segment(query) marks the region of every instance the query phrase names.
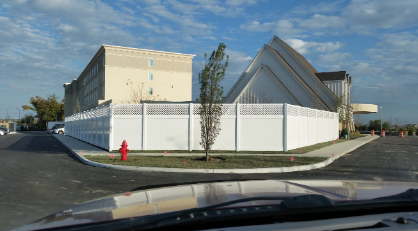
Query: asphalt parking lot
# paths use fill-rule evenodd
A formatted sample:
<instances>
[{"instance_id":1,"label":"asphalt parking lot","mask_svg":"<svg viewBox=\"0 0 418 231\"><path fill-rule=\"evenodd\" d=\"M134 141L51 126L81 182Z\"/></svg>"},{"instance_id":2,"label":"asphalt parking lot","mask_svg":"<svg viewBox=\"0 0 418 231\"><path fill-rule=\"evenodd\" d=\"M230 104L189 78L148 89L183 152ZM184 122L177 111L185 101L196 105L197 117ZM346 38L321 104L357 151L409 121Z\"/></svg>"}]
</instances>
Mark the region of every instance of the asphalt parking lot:
<instances>
[{"instance_id":1,"label":"asphalt parking lot","mask_svg":"<svg viewBox=\"0 0 418 231\"><path fill-rule=\"evenodd\" d=\"M166 185L199 182L248 179L310 179L347 180L397 181L416 182L418 171L418 137L401 138L393 136L377 139L338 159L330 165L323 168L309 171L299 172L267 174L217 174L173 173L137 172L116 170L93 167L83 164L53 137L42 132L24 132L0 137L0 211L0 230L10 230L50 214L83 202L116 193L153 187L157 185Z\"/></svg>"}]
</instances>

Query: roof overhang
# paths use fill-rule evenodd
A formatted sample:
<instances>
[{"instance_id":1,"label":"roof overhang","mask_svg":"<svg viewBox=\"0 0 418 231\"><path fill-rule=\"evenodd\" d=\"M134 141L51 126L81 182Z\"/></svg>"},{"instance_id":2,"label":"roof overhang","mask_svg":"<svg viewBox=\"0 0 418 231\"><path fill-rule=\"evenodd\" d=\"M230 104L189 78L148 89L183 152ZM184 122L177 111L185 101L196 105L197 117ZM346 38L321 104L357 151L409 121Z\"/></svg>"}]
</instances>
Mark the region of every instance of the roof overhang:
<instances>
[{"instance_id":1,"label":"roof overhang","mask_svg":"<svg viewBox=\"0 0 418 231\"><path fill-rule=\"evenodd\" d=\"M353 114L366 114L377 113L378 111L378 106L373 104L351 104L354 110Z\"/></svg>"}]
</instances>

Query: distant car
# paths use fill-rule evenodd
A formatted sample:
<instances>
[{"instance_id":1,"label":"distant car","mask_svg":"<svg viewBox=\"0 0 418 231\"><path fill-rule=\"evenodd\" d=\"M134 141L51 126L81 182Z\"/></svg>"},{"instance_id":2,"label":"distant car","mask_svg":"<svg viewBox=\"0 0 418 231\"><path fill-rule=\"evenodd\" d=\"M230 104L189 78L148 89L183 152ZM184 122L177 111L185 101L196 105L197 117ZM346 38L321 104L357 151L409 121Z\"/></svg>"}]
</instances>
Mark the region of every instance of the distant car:
<instances>
[{"instance_id":1,"label":"distant car","mask_svg":"<svg viewBox=\"0 0 418 231\"><path fill-rule=\"evenodd\" d=\"M0 128L1 132L2 130L5 136L7 134L10 133L10 130L6 128Z\"/></svg>"},{"instance_id":2,"label":"distant car","mask_svg":"<svg viewBox=\"0 0 418 231\"><path fill-rule=\"evenodd\" d=\"M56 124L56 126L55 126L50 130L51 134L63 134L65 133L64 124Z\"/></svg>"}]
</instances>

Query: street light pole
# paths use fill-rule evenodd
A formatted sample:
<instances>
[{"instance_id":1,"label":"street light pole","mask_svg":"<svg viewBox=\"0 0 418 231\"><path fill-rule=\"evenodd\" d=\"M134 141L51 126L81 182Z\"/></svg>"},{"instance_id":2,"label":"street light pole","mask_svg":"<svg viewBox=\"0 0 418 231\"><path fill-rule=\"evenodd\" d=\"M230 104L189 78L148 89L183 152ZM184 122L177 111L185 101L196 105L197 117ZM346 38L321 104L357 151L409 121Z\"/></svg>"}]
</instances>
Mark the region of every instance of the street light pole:
<instances>
[{"instance_id":1,"label":"street light pole","mask_svg":"<svg viewBox=\"0 0 418 231\"><path fill-rule=\"evenodd\" d=\"M382 119L382 116L383 110L381 106L380 109L382 109L381 112L381 132L382 130L382 121L383 123Z\"/></svg>"},{"instance_id":2,"label":"street light pole","mask_svg":"<svg viewBox=\"0 0 418 231\"><path fill-rule=\"evenodd\" d=\"M20 109L16 108L19 112L19 121L20 119Z\"/></svg>"}]
</instances>

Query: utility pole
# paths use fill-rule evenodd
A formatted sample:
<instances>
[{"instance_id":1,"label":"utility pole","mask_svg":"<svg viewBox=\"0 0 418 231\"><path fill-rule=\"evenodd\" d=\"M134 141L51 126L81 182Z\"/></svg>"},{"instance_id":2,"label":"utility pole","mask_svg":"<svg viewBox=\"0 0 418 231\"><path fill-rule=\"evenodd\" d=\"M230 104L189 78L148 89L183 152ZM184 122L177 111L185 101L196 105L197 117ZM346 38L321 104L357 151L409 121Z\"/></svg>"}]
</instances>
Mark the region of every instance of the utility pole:
<instances>
[{"instance_id":1,"label":"utility pole","mask_svg":"<svg viewBox=\"0 0 418 231\"><path fill-rule=\"evenodd\" d=\"M19 109L19 121L20 119L20 109L16 108L18 111Z\"/></svg>"},{"instance_id":2,"label":"utility pole","mask_svg":"<svg viewBox=\"0 0 418 231\"><path fill-rule=\"evenodd\" d=\"M382 115L383 111L382 107L380 107L381 111L381 132L382 130L382 121L383 123L382 119Z\"/></svg>"}]
</instances>

